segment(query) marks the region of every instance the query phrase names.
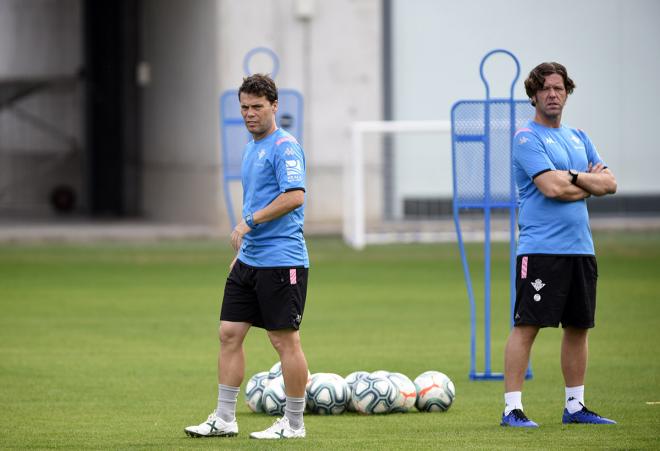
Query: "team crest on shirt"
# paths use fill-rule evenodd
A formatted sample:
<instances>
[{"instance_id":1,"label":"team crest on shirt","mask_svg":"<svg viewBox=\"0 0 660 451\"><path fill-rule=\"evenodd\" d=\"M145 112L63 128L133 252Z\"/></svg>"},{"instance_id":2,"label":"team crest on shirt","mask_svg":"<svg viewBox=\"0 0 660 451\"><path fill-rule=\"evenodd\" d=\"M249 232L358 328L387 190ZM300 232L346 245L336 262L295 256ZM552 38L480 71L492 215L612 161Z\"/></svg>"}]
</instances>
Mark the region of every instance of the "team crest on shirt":
<instances>
[{"instance_id":1,"label":"team crest on shirt","mask_svg":"<svg viewBox=\"0 0 660 451\"><path fill-rule=\"evenodd\" d=\"M576 135L572 135L571 138L574 144L574 148L577 149L584 149L584 146L582 142Z\"/></svg>"},{"instance_id":2,"label":"team crest on shirt","mask_svg":"<svg viewBox=\"0 0 660 451\"><path fill-rule=\"evenodd\" d=\"M531 284L537 292L541 290L546 284L541 281L543 280L539 279L537 279L533 282L530 282Z\"/></svg>"}]
</instances>

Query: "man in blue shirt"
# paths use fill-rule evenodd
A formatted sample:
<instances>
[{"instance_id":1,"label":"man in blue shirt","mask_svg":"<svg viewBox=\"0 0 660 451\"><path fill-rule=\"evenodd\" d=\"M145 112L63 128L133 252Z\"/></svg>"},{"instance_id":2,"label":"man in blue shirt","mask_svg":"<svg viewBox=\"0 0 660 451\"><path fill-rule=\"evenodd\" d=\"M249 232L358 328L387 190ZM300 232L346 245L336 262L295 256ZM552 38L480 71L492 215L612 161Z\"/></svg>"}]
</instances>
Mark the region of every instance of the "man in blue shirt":
<instances>
[{"instance_id":1,"label":"man in blue shirt","mask_svg":"<svg viewBox=\"0 0 660 451\"><path fill-rule=\"evenodd\" d=\"M298 331L302 320L305 303L309 262L303 231L305 191L305 157L301 147L293 136L276 126L275 117L278 106L278 95L275 83L266 75L257 74L245 78L239 90L241 112L247 129L254 139L245 146L242 165L243 202L242 219L231 233L231 244L238 253L230 265L230 273L226 283L220 318L220 350L218 358L219 391L217 408L202 424L185 428L186 434L193 437L210 436L234 436L239 432L235 416L236 401L244 375L245 364L243 343L250 326L265 328L272 345L279 354L286 392L285 415L266 430L250 434L251 438L266 439L305 438L303 414L305 406L305 389L309 374Z\"/></svg>"},{"instance_id":2,"label":"man in blue shirt","mask_svg":"<svg viewBox=\"0 0 660 451\"><path fill-rule=\"evenodd\" d=\"M505 406L501 426L538 427L536 423L528 419L523 412L521 392L532 346L540 328L562 326L561 367L565 382L566 402L562 422L569 423L614 424L611 420L602 417L584 407L584 381L587 363L588 346L587 333L594 325L596 294L597 268L587 209L586 198L614 193L617 187L616 180L599 155L586 133L561 124L562 111L568 96L576 88L563 65L556 63L542 63L531 71L525 83L526 92L536 110L535 118L514 135L513 165L519 196L519 238L517 251L516 292L513 327L507 342L505 352Z\"/></svg>"}]
</instances>

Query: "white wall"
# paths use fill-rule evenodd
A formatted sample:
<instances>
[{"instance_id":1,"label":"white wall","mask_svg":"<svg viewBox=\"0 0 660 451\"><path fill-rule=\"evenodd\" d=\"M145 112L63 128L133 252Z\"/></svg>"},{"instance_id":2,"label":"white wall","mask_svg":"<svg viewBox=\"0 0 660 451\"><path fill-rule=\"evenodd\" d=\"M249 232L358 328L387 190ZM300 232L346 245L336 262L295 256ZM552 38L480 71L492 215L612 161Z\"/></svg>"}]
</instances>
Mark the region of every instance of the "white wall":
<instances>
[{"instance_id":1,"label":"white wall","mask_svg":"<svg viewBox=\"0 0 660 451\"><path fill-rule=\"evenodd\" d=\"M471 0L466 2L425 0L392 0L394 23L394 110L396 119L449 119L451 104L460 99L482 99L485 91L478 72L481 57L494 48L508 49L518 56L521 64L521 79L517 84L516 97L526 99L522 81L533 67L543 61L558 61L566 66L578 87L567 103L563 123L586 130L601 154L618 178L620 194L660 194L660 178L655 175L655 168L660 160L660 147L652 132L660 121L660 91L657 86L660 69L660 2L653 0L558 0L550 5L522 0ZM399 199L410 195L451 196L451 159L449 138L441 142L421 141L411 147L417 159L426 162L422 167L403 166L396 181ZM486 74L493 78L494 96L507 96L514 67L502 58L486 66Z\"/></svg>"}]
</instances>

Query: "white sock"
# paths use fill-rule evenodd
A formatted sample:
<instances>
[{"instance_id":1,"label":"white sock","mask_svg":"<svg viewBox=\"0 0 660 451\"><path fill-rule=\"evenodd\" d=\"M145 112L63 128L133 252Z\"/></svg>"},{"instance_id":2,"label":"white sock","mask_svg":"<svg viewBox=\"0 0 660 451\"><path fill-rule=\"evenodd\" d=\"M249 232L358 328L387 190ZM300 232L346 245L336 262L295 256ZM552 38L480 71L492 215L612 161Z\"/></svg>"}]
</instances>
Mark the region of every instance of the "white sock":
<instances>
[{"instance_id":1,"label":"white sock","mask_svg":"<svg viewBox=\"0 0 660 451\"><path fill-rule=\"evenodd\" d=\"M286 396L286 402L284 411L287 418L292 429L300 429L303 425L303 414L305 407L305 398L300 398Z\"/></svg>"},{"instance_id":2,"label":"white sock","mask_svg":"<svg viewBox=\"0 0 660 451\"><path fill-rule=\"evenodd\" d=\"M523 410L522 400L521 402L522 392L520 391L515 391L513 392L508 392L504 394L505 404L504 415L508 415L512 410L517 409Z\"/></svg>"},{"instance_id":3,"label":"white sock","mask_svg":"<svg viewBox=\"0 0 660 451\"><path fill-rule=\"evenodd\" d=\"M219 384L218 387L218 401L216 411L216 416L220 417L223 421L230 422L235 421L235 414L237 398L241 387L235 387Z\"/></svg>"},{"instance_id":4,"label":"white sock","mask_svg":"<svg viewBox=\"0 0 660 451\"><path fill-rule=\"evenodd\" d=\"M565 406L568 412L571 414L581 410L584 405L584 385L573 387L565 387L565 396L566 402Z\"/></svg>"}]
</instances>

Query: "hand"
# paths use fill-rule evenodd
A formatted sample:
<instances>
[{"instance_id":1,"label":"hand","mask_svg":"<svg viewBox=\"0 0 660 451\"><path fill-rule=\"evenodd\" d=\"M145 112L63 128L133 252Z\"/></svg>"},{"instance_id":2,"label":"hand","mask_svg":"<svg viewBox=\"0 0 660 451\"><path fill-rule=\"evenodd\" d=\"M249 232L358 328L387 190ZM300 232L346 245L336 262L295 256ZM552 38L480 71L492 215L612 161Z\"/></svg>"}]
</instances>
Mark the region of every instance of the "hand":
<instances>
[{"instance_id":1,"label":"hand","mask_svg":"<svg viewBox=\"0 0 660 451\"><path fill-rule=\"evenodd\" d=\"M600 162L595 165L594 165L590 162L588 166L588 168L587 172L592 173L598 173L602 172L605 168L604 163Z\"/></svg>"},{"instance_id":2,"label":"hand","mask_svg":"<svg viewBox=\"0 0 660 451\"><path fill-rule=\"evenodd\" d=\"M240 248L245 234L249 233L252 229L246 224L244 219L242 219L241 222L236 225L231 234L231 244L234 250L238 252Z\"/></svg>"}]
</instances>

